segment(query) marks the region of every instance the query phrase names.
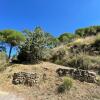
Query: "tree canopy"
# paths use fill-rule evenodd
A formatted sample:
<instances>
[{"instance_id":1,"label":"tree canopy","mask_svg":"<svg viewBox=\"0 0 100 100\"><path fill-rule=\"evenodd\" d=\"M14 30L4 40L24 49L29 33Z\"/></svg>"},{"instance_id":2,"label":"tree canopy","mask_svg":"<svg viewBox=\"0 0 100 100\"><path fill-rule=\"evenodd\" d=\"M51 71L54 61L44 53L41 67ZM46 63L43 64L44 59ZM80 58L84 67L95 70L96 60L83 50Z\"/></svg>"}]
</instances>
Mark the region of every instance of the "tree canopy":
<instances>
[{"instance_id":1,"label":"tree canopy","mask_svg":"<svg viewBox=\"0 0 100 100\"><path fill-rule=\"evenodd\" d=\"M23 41L25 40L25 36L20 32L13 30L4 30L0 31L0 38L1 36L0 40L1 42L6 43L10 45L9 57L10 59L12 49L13 47L18 45Z\"/></svg>"},{"instance_id":2,"label":"tree canopy","mask_svg":"<svg viewBox=\"0 0 100 100\"><path fill-rule=\"evenodd\" d=\"M70 33L64 33L60 35L58 39L62 42L66 43L70 41L70 40L74 38L74 34Z\"/></svg>"},{"instance_id":3,"label":"tree canopy","mask_svg":"<svg viewBox=\"0 0 100 100\"><path fill-rule=\"evenodd\" d=\"M26 33L26 40L24 44L20 47L20 50L18 58L22 63L24 61L34 63L38 63L39 61L42 57L42 52L43 50L46 46L46 41L47 43L44 31L39 27L37 27L33 30L35 31L31 31L25 30L24 33Z\"/></svg>"},{"instance_id":4,"label":"tree canopy","mask_svg":"<svg viewBox=\"0 0 100 100\"><path fill-rule=\"evenodd\" d=\"M100 34L100 26L89 26L91 27L81 28L76 30L75 33L77 35L81 36L81 37L85 36L86 38L86 36L97 35L99 32Z\"/></svg>"}]
</instances>

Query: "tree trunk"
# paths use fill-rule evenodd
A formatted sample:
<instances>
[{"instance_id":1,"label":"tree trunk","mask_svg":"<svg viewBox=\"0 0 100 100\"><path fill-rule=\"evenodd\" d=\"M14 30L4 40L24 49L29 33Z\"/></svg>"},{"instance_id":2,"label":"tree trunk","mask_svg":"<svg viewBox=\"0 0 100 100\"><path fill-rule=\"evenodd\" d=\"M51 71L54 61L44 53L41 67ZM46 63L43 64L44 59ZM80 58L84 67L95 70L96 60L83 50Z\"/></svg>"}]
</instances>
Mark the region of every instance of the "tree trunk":
<instances>
[{"instance_id":1,"label":"tree trunk","mask_svg":"<svg viewBox=\"0 0 100 100\"><path fill-rule=\"evenodd\" d=\"M13 46L11 45L9 53L9 59L10 59Z\"/></svg>"}]
</instances>

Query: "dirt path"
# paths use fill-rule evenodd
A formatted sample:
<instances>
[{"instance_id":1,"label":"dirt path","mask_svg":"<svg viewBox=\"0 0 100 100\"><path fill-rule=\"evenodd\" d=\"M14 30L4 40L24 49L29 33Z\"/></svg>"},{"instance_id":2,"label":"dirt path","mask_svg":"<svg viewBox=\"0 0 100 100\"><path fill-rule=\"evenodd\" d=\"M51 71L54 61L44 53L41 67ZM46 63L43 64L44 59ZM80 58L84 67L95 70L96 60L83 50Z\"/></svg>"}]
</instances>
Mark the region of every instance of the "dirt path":
<instances>
[{"instance_id":1,"label":"dirt path","mask_svg":"<svg viewBox=\"0 0 100 100\"><path fill-rule=\"evenodd\" d=\"M22 98L11 93L0 91L0 100L24 100L24 98Z\"/></svg>"}]
</instances>

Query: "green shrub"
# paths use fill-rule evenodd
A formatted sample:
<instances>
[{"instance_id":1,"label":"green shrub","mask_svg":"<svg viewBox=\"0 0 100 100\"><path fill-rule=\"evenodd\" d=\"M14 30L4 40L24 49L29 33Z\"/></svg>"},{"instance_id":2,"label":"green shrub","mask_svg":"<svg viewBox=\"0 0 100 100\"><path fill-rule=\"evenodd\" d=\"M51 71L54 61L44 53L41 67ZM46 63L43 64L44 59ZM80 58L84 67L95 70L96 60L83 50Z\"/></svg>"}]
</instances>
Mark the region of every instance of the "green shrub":
<instances>
[{"instance_id":1,"label":"green shrub","mask_svg":"<svg viewBox=\"0 0 100 100\"><path fill-rule=\"evenodd\" d=\"M36 27L34 31L26 31L28 30L25 31L26 35L26 40L24 44L20 47L20 51L18 56L18 60L21 62L33 63L36 64L34 63L39 63L41 61L43 54L44 53L42 53L46 46L46 40L45 33L40 27Z\"/></svg>"},{"instance_id":2,"label":"green shrub","mask_svg":"<svg viewBox=\"0 0 100 100\"><path fill-rule=\"evenodd\" d=\"M72 88L73 84L73 80L72 79L68 77L64 77L63 83L58 87L58 93L63 93L67 90L68 91Z\"/></svg>"},{"instance_id":3,"label":"green shrub","mask_svg":"<svg viewBox=\"0 0 100 100\"><path fill-rule=\"evenodd\" d=\"M65 44L71 42L75 37L75 35L71 33L65 33L61 34L58 38L60 41L60 42Z\"/></svg>"},{"instance_id":4,"label":"green shrub","mask_svg":"<svg viewBox=\"0 0 100 100\"><path fill-rule=\"evenodd\" d=\"M64 85L67 90L70 90L73 85L73 80L71 78L67 77L65 77L64 80L63 85L64 83Z\"/></svg>"}]
</instances>

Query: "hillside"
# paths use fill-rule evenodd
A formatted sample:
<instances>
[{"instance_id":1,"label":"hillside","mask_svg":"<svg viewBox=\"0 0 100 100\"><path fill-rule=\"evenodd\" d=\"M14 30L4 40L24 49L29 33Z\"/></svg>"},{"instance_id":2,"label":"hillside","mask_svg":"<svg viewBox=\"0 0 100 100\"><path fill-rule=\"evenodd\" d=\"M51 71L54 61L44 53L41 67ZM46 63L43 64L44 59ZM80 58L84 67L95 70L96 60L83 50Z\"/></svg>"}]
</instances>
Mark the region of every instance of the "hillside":
<instances>
[{"instance_id":1,"label":"hillside","mask_svg":"<svg viewBox=\"0 0 100 100\"><path fill-rule=\"evenodd\" d=\"M56 42L58 44L57 39L55 43L51 38L51 41L49 45L45 44L44 41L44 34L39 27L39 30L38 29L38 27L35 31L30 33L31 35L28 36L25 43L22 46L18 55L11 59L7 57L7 56L4 52L0 52L0 84L1 98L3 93L8 95L2 96L5 98L9 97L13 97L15 98L11 100L64 100L100 100L100 34L92 35L91 37L91 33L89 36L85 35L84 37L76 37L72 39L70 37L71 41L63 42L59 45L54 46ZM36 40L31 38L34 35L36 35ZM70 34L65 34L63 35L70 36ZM41 38L37 38L38 36L39 34ZM42 39L41 35L42 33L43 37ZM15 97L17 97L18 95L19 99ZM41 33L37 32L37 31L41 31L39 32ZM53 46L52 42L54 42ZM9 62L9 60L11 61L13 62ZM61 40L63 39L62 37Z\"/></svg>"},{"instance_id":2,"label":"hillside","mask_svg":"<svg viewBox=\"0 0 100 100\"><path fill-rule=\"evenodd\" d=\"M86 70L94 70L98 72L99 72L100 66L100 35L95 35L97 36L89 36L84 38L80 38L75 40L74 41L64 45L58 47L53 49L52 52L53 53L51 58L50 58L52 62L58 64L68 67L68 66L74 68L72 67Z\"/></svg>"},{"instance_id":3,"label":"hillside","mask_svg":"<svg viewBox=\"0 0 100 100\"><path fill-rule=\"evenodd\" d=\"M63 77L58 77L57 72L56 74L56 69L61 68L67 68L63 66L62 66L47 62L42 62L42 63L35 65L31 65L15 64L8 67L5 71L0 74L0 88L4 90L12 93L12 92L16 94L24 97L25 99L26 100L67 100L65 99L70 100L100 100L100 87L97 85L92 83L82 82L81 82L77 80L73 80L73 86L70 91L66 92L62 94L58 94L57 92L57 88L63 81ZM40 81L32 87L25 86L21 85L13 85L12 82L12 74L16 72L22 72L37 73L39 76ZM44 72L46 74L46 78L44 80L43 77Z\"/></svg>"}]
</instances>

